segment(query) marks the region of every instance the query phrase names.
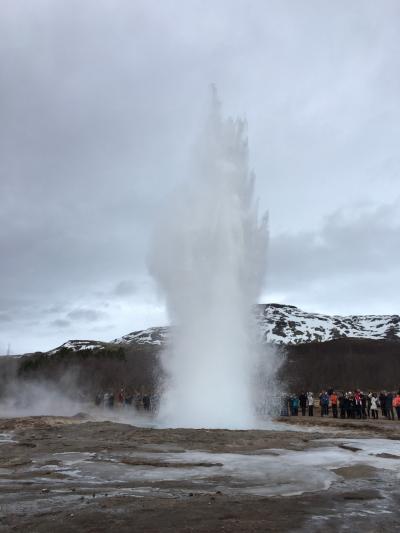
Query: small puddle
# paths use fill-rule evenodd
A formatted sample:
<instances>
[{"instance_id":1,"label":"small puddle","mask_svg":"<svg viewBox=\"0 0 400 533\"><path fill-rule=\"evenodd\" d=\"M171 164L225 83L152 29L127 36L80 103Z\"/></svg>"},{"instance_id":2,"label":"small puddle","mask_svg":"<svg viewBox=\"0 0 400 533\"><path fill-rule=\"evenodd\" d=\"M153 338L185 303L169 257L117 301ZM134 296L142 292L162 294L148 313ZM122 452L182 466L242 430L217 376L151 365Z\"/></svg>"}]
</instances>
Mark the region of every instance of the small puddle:
<instances>
[{"instance_id":1,"label":"small puddle","mask_svg":"<svg viewBox=\"0 0 400 533\"><path fill-rule=\"evenodd\" d=\"M18 441L14 440L13 435L12 433L0 433L0 445L2 444L15 443Z\"/></svg>"}]
</instances>

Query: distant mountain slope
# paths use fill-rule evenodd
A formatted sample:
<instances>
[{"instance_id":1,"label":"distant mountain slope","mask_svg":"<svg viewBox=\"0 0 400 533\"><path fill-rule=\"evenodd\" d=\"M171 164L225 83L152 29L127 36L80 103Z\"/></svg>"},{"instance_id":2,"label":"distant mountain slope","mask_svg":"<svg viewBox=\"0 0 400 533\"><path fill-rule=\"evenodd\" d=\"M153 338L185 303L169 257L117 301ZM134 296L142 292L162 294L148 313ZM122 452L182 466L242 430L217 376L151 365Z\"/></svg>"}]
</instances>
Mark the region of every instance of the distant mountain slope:
<instances>
[{"instance_id":1,"label":"distant mountain slope","mask_svg":"<svg viewBox=\"0 0 400 533\"><path fill-rule=\"evenodd\" d=\"M395 315L335 316L304 312L295 306L276 304L261 304L256 306L256 320L260 327L260 334L263 342L288 345L316 342L325 342L341 338L381 340L387 339L400 342L400 315ZM170 328L162 327L155 327L131 333L111 342L123 344L140 344L163 345L168 338Z\"/></svg>"},{"instance_id":2,"label":"distant mountain slope","mask_svg":"<svg viewBox=\"0 0 400 533\"><path fill-rule=\"evenodd\" d=\"M325 342L341 338L381 340L387 339L400 341L400 315L374 315L332 316L305 312L294 306L275 304L258 305L257 318L264 342L293 345L314 342Z\"/></svg>"},{"instance_id":3,"label":"distant mountain slope","mask_svg":"<svg viewBox=\"0 0 400 533\"><path fill-rule=\"evenodd\" d=\"M320 342L326 342L337 339L359 339L400 341L400 315L332 316L305 312L295 306L276 304L260 304L255 307L256 319L260 329L260 337L264 343L272 343L282 345L293 345ZM113 340L108 343L91 340L71 340L46 354L50 355L66 349L76 352L87 350L102 350L113 345L130 346L140 345L161 346L165 345L170 334L170 327L152 327L147 329L133 332Z\"/></svg>"},{"instance_id":4,"label":"distant mountain slope","mask_svg":"<svg viewBox=\"0 0 400 533\"><path fill-rule=\"evenodd\" d=\"M152 327L145 330L136 331L123 336L124 337L118 338L113 340L112 343L119 344L138 344L163 345L167 341L169 334L170 328L166 327Z\"/></svg>"},{"instance_id":5,"label":"distant mountain slope","mask_svg":"<svg viewBox=\"0 0 400 533\"><path fill-rule=\"evenodd\" d=\"M69 340L60 346L46 353L48 355L52 355L61 351L70 350L77 352L89 350L102 350L110 343L101 342L93 340Z\"/></svg>"}]
</instances>

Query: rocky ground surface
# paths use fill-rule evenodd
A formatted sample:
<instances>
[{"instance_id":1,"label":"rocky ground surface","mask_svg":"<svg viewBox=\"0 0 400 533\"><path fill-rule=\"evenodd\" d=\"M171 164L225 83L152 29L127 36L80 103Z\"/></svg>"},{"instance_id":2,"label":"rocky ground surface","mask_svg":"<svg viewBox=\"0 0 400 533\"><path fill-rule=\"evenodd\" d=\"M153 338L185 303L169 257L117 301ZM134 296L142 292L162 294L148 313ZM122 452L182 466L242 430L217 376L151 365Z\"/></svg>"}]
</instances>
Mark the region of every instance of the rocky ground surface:
<instances>
[{"instance_id":1,"label":"rocky ground surface","mask_svg":"<svg viewBox=\"0 0 400 533\"><path fill-rule=\"evenodd\" d=\"M222 531L331 532L361 530L365 532L400 531L400 423L396 421L352 421L301 417L278 422L270 429L245 431L176 429L159 429L90 418L85 415L73 417L32 417L0 419L0 531L54 532L167 531Z\"/></svg>"}]
</instances>

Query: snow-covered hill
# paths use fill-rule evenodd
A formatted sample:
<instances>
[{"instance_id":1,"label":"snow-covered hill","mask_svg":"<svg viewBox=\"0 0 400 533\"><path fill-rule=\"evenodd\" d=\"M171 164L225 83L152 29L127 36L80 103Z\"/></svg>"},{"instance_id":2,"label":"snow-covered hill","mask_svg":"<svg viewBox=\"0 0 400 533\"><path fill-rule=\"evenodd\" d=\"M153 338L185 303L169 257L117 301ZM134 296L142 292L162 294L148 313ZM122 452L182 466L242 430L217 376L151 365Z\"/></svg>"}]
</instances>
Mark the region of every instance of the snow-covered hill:
<instances>
[{"instance_id":1,"label":"snow-covered hill","mask_svg":"<svg viewBox=\"0 0 400 533\"><path fill-rule=\"evenodd\" d=\"M105 343L93 340L69 340L60 346L46 353L49 355L52 355L59 352L63 350L71 350L75 352L85 351L90 350L100 350L104 349L107 343Z\"/></svg>"},{"instance_id":2,"label":"snow-covered hill","mask_svg":"<svg viewBox=\"0 0 400 533\"><path fill-rule=\"evenodd\" d=\"M314 342L324 342L339 338L351 338L376 340L381 339L400 341L400 315L332 316L305 312L294 306L277 304L260 304L255 307L256 319L260 328L260 335L263 342L285 345L290 345ZM162 346L168 341L170 327L152 327L145 330L135 331L107 343L85 340L71 340L47 354L58 353L63 347L76 351L104 349L108 345L147 345Z\"/></svg>"},{"instance_id":3,"label":"snow-covered hill","mask_svg":"<svg viewBox=\"0 0 400 533\"><path fill-rule=\"evenodd\" d=\"M257 305L257 318L264 342L283 344L297 344L313 342L324 342L339 338L378 339L387 339L400 341L400 315L370 315L332 316L305 312L294 306L275 304Z\"/></svg>"},{"instance_id":4,"label":"snow-covered hill","mask_svg":"<svg viewBox=\"0 0 400 533\"><path fill-rule=\"evenodd\" d=\"M124 345L125 344L142 344L161 345L165 343L168 337L168 333L170 328L166 327L152 327L145 330L137 331L127 334L120 338L114 339L112 343Z\"/></svg>"},{"instance_id":5,"label":"snow-covered hill","mask_svg":"<svg viewBox=\"0 0 400 533\"><path fill-rule=\"evenodd\" d=\"M277 304L261 304L256 307L256 318L260 328L260 334L263 342L289 345L313 342L324 342L339 338L388 339L400 341L400 316L396 315L333 316L305 312L294 306ZM136 331L112 342L127 344L137 343L142 344L162 345L168 338L168 328L157 328L153 327L142 331Z\"/></svg>"}]
</instances>

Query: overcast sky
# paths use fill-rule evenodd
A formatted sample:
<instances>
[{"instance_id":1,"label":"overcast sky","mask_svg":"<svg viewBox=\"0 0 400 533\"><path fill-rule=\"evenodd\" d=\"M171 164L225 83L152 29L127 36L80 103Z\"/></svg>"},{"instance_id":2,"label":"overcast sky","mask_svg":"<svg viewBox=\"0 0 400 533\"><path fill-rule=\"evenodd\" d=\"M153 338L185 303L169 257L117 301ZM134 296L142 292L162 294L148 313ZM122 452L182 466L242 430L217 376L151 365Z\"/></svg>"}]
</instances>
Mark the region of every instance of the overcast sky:
<instances>
[{"instance_id":1,"label":"overcast sky","mask_svg":"<svg viewBox=\"0 0 400 533\"><path fill-rule=\"evenodd\" d=\"M261 300L294 304L308 311L345 314L398 313L400 245L400 3L396 0L259 0L107 0L2 0L0 4L0 353L5 353L10 342L12 353L50 349L71 338L111 339L136 329L167 323L164 307L147 272L146 257L152 225L167 196L184 175L193 144L203 123L210 82L217 83L225 114L248 118L251 165L257 175L256 190L262 210L270 211L269 271Z\"/></svg>"}]
</instances>

